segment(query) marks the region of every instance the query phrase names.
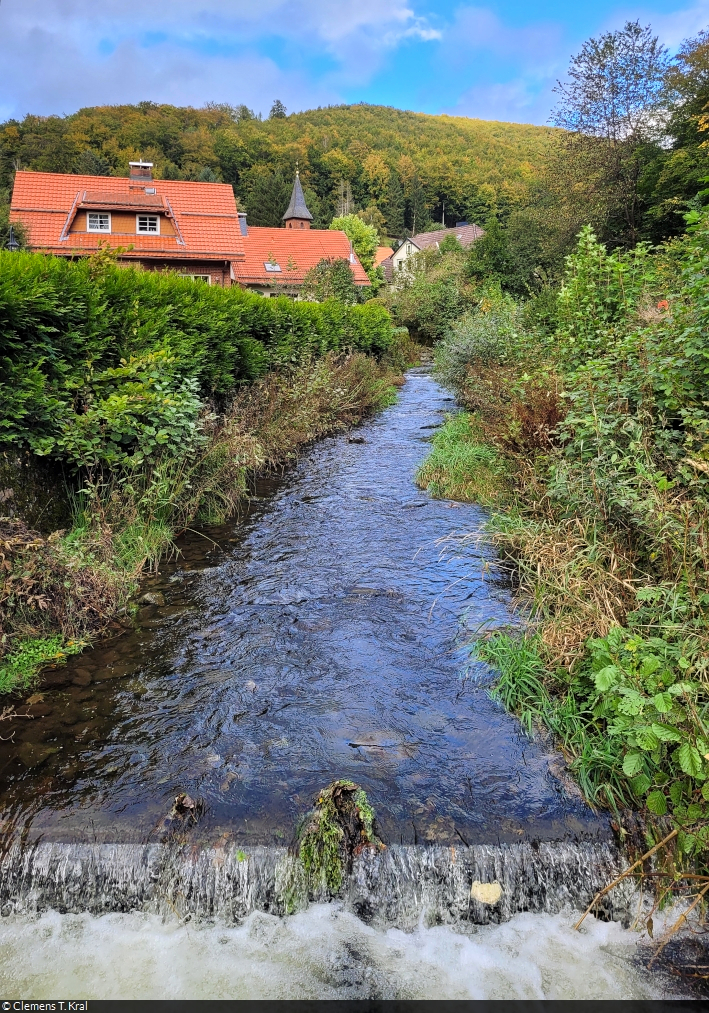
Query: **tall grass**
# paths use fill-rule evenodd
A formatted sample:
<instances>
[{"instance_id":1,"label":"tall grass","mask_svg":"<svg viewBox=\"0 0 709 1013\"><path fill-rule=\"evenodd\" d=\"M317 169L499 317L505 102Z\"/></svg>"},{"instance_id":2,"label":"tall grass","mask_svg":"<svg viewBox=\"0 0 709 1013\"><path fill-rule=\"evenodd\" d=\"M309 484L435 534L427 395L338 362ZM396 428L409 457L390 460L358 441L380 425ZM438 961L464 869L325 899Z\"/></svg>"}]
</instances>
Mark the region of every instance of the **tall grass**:
<instances>
[{"instance_id":1,"label":"tall grass","mask_svg":"<svg viewBox=\"0 0 709 1013\"><path fill-rule=\"evenodd\" d=\"M420 471L450 496L476 497L481 453L469 454L470 436L503 462L507 485L487 530L503 565L513 571L521 620L518 635L498 631L476 645L477 655L500 671L496 694L532 734L536 726L554 735L589 802L599 806L640 808L654 818L669 816L677 827L676 860L704 862L709 843L709 570L709 416L706 399L706 328L708 319L709 218L703 218L695 232L665 251L608 252L584 229L558 298L558 330L550 340L517 325L529 315L496 307L510 318L498 330L472 316L452 331L437 353L440 376L449 382L470 414L470 423L449 429ZM483 482L480 500L490 502Z\"/></svg>"},{"instance_id":2,"label":"tall grass","mask_svg":"<svg viewBox=\"0 0 709 1013\"><path fill-rule=\"evenodd\" d=\"M416 481L419 487L427 489L434 497L476 502L486 505L499 502L504 493L506 473L504 459L493 447L486 443L480 426L475 416L463 412L449 417L433 437L431 452L417 472Z\"/></svg>"}]
</instances>

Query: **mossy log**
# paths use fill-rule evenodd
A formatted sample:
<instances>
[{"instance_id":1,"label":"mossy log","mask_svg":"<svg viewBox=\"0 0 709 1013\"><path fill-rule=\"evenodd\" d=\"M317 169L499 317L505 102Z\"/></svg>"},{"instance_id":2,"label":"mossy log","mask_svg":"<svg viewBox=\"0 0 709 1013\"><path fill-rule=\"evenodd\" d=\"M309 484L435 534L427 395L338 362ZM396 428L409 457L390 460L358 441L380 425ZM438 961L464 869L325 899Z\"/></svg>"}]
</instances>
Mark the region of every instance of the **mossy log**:
<instances>
[{"instance_id":1,"label":"mossy log","mask_svg":"<svg viewBox=\"0 0 709 1013\"><path fill-rule=\"evenodd\" d=\"M313 810L305 816L298 827L292 849L299 859L311 888L315 890L322 884L332 896L337 894L341 888L344 876L351 871L353 859L366 848L380 850L385 847L377 835L375 813L363 789L349 780L336 780L319 793Z\"/></svg>"}]
</instances>

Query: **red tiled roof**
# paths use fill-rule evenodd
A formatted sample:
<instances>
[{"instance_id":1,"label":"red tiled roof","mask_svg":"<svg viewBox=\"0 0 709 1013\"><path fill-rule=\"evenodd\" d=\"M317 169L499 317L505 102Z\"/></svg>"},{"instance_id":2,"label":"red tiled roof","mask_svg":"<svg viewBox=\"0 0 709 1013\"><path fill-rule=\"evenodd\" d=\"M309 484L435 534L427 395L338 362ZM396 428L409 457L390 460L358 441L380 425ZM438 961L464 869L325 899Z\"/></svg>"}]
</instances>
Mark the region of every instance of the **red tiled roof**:
<instances>
[{"instance_id":1,"label":"red tiled roof","mask_svg":"<svg viewBox=\"0 0 709 1013\"><path fill-rule=\"evenodd\" d=\"M31 247L53 253L92 252L100 242L118 246L134 245L134 251L126 252L125 257L144 257L148 254L161 259L238 260L243 257L243 244L233 190L226 184L163 180L132 180L124 178L18 171L16 175L11 208L11 219L22 222L28 229ZM136 210L164 210L174 223L177 235L134 235L68 232L77 209L88 206ZM147 194L145 189L155 189L156 194Z\"/></svg>"},{"instance_id":2,"label":"red tiled roof","mask_svg":"<svg viewBox=\"0 0 709 1013\"><path fill-rule=\"evenodd\" d=\"M382 246L378 246L375 256L374 265L376 267L381 265L385 259L387 259L393 255L394 251L391 247Z\"/></svg>"},{"instance_id":3,"label":"red tiled roof","mask_svg":"<svg viewBox=\"0 0 709 1013\"><path fill-rule=\"evenodd\" d=\"M243 237L245 257L243 261L233 264L236 277L241 284L292 285L301 284L306 273L323 258L350 259L351 245L344 232L331 230L271 228L248 226L248 235ZM364 286L372 284L356 256L350 262L356 284ZM280 272L266 270L265 263L275 261L281 268Z\"/></svg>"},{"instance_id":4,"label":"red tiled roof","mask_svg":"<svg viewBox=\"0 0 709 1013\"><path fill-rule=\"evenodd\" d=\"M162 198L156 194L147 194L142 189L128 194L114 191L84 191L80 206L85 207L96 206L121 208L125 207L132 208L139 206L164 211L166 207Z\"/></svg>"}]
</instances>

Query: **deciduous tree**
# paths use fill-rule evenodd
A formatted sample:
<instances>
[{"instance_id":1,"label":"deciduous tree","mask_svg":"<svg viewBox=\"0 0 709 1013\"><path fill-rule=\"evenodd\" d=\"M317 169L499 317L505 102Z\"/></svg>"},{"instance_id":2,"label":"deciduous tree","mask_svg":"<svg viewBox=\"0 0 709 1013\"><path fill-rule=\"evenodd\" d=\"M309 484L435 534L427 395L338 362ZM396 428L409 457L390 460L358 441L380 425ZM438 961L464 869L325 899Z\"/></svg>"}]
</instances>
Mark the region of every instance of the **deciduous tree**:
<instances>
[{"instance_id":1,"label":"deciduous tree","mask_svg":"<svg viewBox=\"0 0 709 1013\"><path fill-rule=\"evenodd\" d=\"M589 39L571 62L566 81L557 83L556 92L560 99L553 115L554 123L570 132L562 143L567 163L580 165L588 182L587 190L593 201L594 189L599 190L606 205L607 231L616 241L633 246L640 237L642 210L640 180L664 133L666 117L663 113L664 84L669 65L668 52L648 25L642 28L638 21L628 22L623 29Z\"/></svg>"}]
</instances>

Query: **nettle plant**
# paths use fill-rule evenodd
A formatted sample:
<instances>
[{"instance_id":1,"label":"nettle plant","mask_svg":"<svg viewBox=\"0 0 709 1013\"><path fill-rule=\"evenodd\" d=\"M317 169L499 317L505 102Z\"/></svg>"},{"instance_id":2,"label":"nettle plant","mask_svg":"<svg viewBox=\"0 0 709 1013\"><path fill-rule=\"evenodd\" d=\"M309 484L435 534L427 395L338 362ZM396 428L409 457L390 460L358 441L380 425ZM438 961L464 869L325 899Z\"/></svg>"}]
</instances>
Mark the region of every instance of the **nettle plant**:
<instances>
[{"instance_id":1,"label":"nettle plant","mask_svg":"<svg viewBox=\"0 0 709 1013\"><path fill-rule=\"evenodd\" d=\"M587 673L589 700L594 718L604 721L607 735L618 744L622 757L622 768L636 797L644 800L649 811L658 816L670 813L684 831L682 849L688 854L699 844L706 846L709 842L709 826L700 829L695 825L709 816L709 733L706 726L707 702L704 667L706 663L699 642L689 639L673 643L659 637L645 637L628 630L615 628L605 637L589 641L590 669Z\"/></svg>"}]
</instances>

